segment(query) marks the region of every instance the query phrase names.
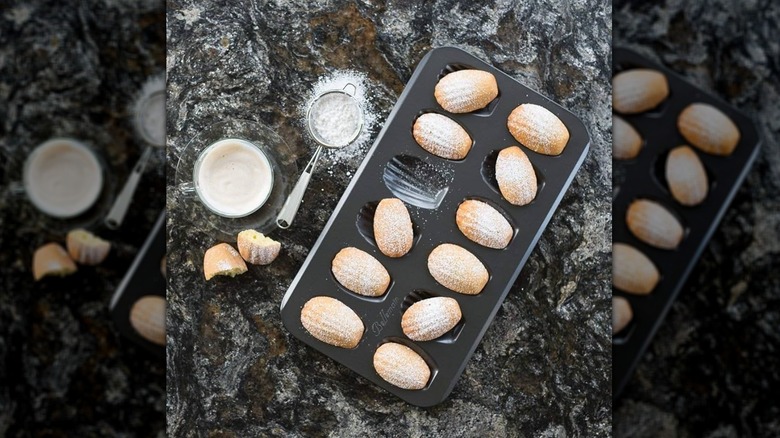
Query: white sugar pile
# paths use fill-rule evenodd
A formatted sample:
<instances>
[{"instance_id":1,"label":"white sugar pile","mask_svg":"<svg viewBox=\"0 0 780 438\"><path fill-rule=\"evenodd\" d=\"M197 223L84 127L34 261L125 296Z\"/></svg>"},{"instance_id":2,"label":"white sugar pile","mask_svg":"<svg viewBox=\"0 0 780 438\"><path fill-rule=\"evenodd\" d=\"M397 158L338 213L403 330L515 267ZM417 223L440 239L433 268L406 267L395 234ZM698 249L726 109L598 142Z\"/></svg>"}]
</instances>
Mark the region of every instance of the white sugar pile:
<instances>
[{"instance_id":1,"label":"white sugar pile","mask_svg":"<svg viewBox=\"0 0 780 438\"><path fill-rule=\"evenodd\" d=\"M338 149L331 149L322 154L320 159L324 166L331 167L335 164L351 163L356 167L364 156L372 139L372 132L377 119L375 106L369 95L369 82L365 74L349 70L336 71L320 78L299 110L301 117L301 125L306 126L306 115L309 108L317 97L327 92L337 90L352 91L349 83L355 87L353 98L359 105L362 111L363 125L356 139L348 146ZM349 128L340 126L329 127L322 125L319 135L339 137ZM337 116L324 112L322 116L323 120L344 119L349 124L351 116L349 111L344 111L344 114ZM339 101L329 99L321 103L331 105ZM335 93L331 96L340 96Z\"/></svg>"}]
</instances>

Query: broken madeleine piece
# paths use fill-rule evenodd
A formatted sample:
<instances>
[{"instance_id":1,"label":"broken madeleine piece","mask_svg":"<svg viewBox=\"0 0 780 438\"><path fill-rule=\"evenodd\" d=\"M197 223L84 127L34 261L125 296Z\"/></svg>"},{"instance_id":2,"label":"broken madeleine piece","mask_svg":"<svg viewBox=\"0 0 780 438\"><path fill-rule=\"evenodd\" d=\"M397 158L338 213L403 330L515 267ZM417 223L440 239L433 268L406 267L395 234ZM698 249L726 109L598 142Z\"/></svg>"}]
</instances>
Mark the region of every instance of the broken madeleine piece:
<instances>
[{"instance_id":1,"label":"broken madeleine piece","mask_svg":"<svg viewBox=\"0 0 780 438\"><path fill-rule=\"evenodd\" d=\"M237 275L245 273L248 269L244 260L236 249L226 243L220 243L208 249L204 256L204 274L207 281L217 275L233 277Z\"/></svg>"},{"instance_id":2,"label":"broken madeleine piece","mask_svg":"<svg viewBox=\"0 0 780 438\"><path fill-rule=\"evenodd\" d=\"M73 260L81 264L94 266L103 262L107 256L111 247L111 243L83 229L75 229L68 233L66 239L66 244L68 252Z\"/></svg>"},{"instance_id":3,"label":"broken madeleine piece","mask_svg":"<svg viewBox=\"0 0 780 438\"><path fill-rule=\"evenodd\" d=\"M260 265L267 265L271 263L276 259L280 252L281 247L280 243L254 230L249 229L243 231L238 234L237 241L238 250L242 258L248 263Z\"/></svg>"},{"instance_id":4,"label":"broken madeleine piece","mask_svg":"<svg viewBox=\"0 0 780 438\"><path fill-rule=\"evenodd\" d=\"M36 282L46 276L66 276L74 273L78 270L75 264L63 247L59 244L52 242L37 248L33 256L33 275Z\"/></svg>"}]
</instances>

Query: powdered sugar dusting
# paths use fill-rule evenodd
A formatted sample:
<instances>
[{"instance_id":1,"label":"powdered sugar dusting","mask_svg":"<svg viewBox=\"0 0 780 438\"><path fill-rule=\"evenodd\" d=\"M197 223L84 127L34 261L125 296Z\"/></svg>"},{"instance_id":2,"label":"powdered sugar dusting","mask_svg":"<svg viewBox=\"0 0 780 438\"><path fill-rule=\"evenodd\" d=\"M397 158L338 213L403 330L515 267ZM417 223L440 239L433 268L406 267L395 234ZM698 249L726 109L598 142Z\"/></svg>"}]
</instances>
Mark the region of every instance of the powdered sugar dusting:
<instances>
[{"instance_id":1,"label":"powdered sugar dusting","mask_svg":"<svg viewBox=\"0 0 780 438\"><path fill-rule=\"evenodd\" d=\"M435 96L437 101L445 110L455 113L464 113L474 111L485 107L497 96L498 91L495 79L491 73L478 70L460 70L447 75L438 82L435 88Z\"/></svg>"},{"instance_id":2,"label":"powdered sugar dusting","mask_svg":"<svg viewBox=\"0 0 780 438\"><path fill-rule=\"evenodd\" d=\"M505 248L509 243L512 237L513 233L512 227L504 216L494 208L485 202L474 200L465 200L459 207L456 214L456 221L459 228L467 238L479 244L490 248L499 249Z\"/></svg>"},{"instance_id":3,"label":"powdered sugar dusting","mask_svg":"<svg viewBox=\"0 0 780 438\"><path fill-rule=\"evenodd\" d=\"M414 341L426 341L438 338L454 327L460 320L462 316L460 308L456 300L448 297L434 297L419 301L411 306L403 315L401 324L404 334Z\"/></svg>"},{"instance_id":4,"label":"powdered sugar dusting","mask_svg":"<svg viewBox=\"0 0 780 438\"><path fill-rule=\"evenodd\" d=\"M512 204L521 206L529 203L535 198L537 189L537 181L535 172L525 153L518 146L512 146L501 151L497 157L496 166L496 178L502 195Z\"/></svg>"},{"instance_id":5,"label":"powdered sugar dusting","mask_svg":"<svg viewBox=\"0 0 780 438\"><path fill-rule=\"evenodd\" d=\"M383 199L378 205L374 217L374 234L377 245L382 253L390 257L400 257L404 255L411 249L413 242L413 228L410 215L406 207L400 199L394 198Z\"/></svg>"},{"instance_id":6,"label":"powdered sugar dusting","mask_svg":"<svg viewBox=\"0 0 780 438\"><path fill-rule=\"evenodd\" d=\"M488 280L489 275L485 267L477 257L467 250L457 245L445 243L438 246L431 252L428 258L428 269L435 280L447 288L460 293L470 295L475 295L481 292Z\"/></svg>"},{"instance_id":7,"label":"powdered sugar dusting","mask_svg":"<svg viewBox=\"0 0 780 438\"><path fill-rule=\"evenodd\" d=\"M301 126L306 126L306 115L309 108L317 97L329 91L351 91L349 84L354 85L355 89L353 98L359 105L362 112L363 125L357 137L348 145L339 149L331 149L322 154L320 161L323 166L331 168L335 165L345 163L364 156L367 151L372 139L372 131L377 121L377 109L370 93L370 82L365 74L350 70L342 70L333 72L320 78L314 86L305 100L299 108Z\"/></svg>"},{"instance_id":8,"label":"powdered sugar dusting","mask_svg":"<svg viewBox=\"0 0 780 438\"><path fill-rule=\"evenodd\" d=\"M319 296L313 298L306 302L301 311L301 323L308 332L317 339L328 344L344 348L353 348L359 343L364 331L364 326L358 315L348 306L335 298Z\"/></svg>"},{"instance_id":9,"label":"powdered sugar dusting","mask_svg":"<svg viewBox=\"0 0 780 438\"><path fill-rule=\"evenodd\" d=\"M508 119L508 127L513 136L526 147L538 153L549 155L559 155L566 145L569 137L568 130L560 119L544 107L533 104L522 104L513 110Z\"/></svg>"},{"instance_id":10,"label":"powdered sugar dusting","mask_svg":"<svg viewBox=\"0 0 780 438\"><path fill-rule=\"evenodd\" d=\"M368 253L353 247L349 247L341 250L334 258L332 262L332 272L338 281L346 288L360 295L376 297L381 295L386 291L390 281L390 277L387 271L381 263Z\"/></svg>"},{"instance_id":11,"label":"powdered sugar dusting","mask_svg":"<svg viewBox=\"0 0 780 438\"><path fill-rule=\"evenodd\" d=\"M376 350L373 360L375 369L380 376L388 382L400 388L417 390L424 388L430 377L430 369L425 361L412 349L404 345L397 343L390 342L382 345Z\"/></svg>"},{"instance_id":12,"label":"powdered sugar dusting","mask_svg":"<svg viewBox=\"0 0 780 438\"><path fill-rule=\"evenodd\" d=\"M414 137L418 144L430 153L443 158L459 160L465 158L469 151L472 145L472 140L466 131L456 122L448 117L435 113L427 113L420 116L415 122L413 130Z\"/></svg>"}]
</instances>

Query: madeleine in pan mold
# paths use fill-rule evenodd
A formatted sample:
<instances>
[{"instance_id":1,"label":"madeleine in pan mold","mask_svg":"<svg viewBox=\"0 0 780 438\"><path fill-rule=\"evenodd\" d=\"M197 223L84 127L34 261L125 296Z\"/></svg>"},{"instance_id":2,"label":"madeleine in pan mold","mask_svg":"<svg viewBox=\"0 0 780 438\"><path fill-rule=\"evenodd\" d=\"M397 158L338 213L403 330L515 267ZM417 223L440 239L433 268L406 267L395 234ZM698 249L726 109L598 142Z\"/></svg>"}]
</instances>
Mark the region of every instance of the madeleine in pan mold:
<instances>
[{"instance_id":1,"label":"madeleine in pan mold","mask_svg":"<svg viewBox=\"0 0 780 438\"><path fill-rule=\"evenodd\" d=\"M639 199L631 203L627 211L626 218L627 225L629 229L637 238L650 245L658 248L671 250L677 248L683 238L684 230L680 222L675 216L659 203L645 199Z\"/></svg>"},{"instance_id":2,"label":"madeleine in pan mold","mask_svg":"<svg viewBox=\"0 0 780 438\"><path fill-rule=\"evenodd\" d=\"M695 151L691 148L687 146L680 146L671 150L667 158L665 167L666 177L670 191L674 199L684 206L695 206L703 202L707 196L708 190L708 180L706 172L702 163Z\"/></svg>"},{"instance_id":3,"label":"madeleine in pan mold","mask_svg":"<svg viewBox=\"0 0 780 438\"><path fill-rule=\"evenodd\" d=\"M613 114L613 139L612 154L615 159L625 160L634 159L639 153L642 146L642 138L633 126L619 116Z\"/></svg>"},{"instance_id":4,"label":"madeleine in pan mold","mask_svg":"<svg viewBox=\"0 0 780 438\"><path fill-rule=\"evenodd\" d=\"M483 246L495 249L502 249L507 247L513 236L513 228L504 216L498 211L487 203L477 200L466 200L460 204L456 213L456 223L460 231L470 240Z\"/></svg>"},{"instance_id":5,"label":"madeleine in pan mold","mask_svg":"<svg viewBox=\"0 0 780 438\"><path fill-rule=\"evenodd\" d=\"M352 247L347 247L339 251L334 258L332 262L332 272L339 283L349 290L360 295L372 297L377 297L383 295L389 286L391 278L384 266L375 258L369 254L359 249Z\"/></svg>"},{"instance_id":6,"label":"madeleine in pan mold","mask_svg":"<svg viewBox=\"0 0 780 438\"><path fill-rule=\"evenodd\" d=\"M621 72L612 78L613 94L613 108L616 112L624 114L635 114L653 109L669 97L669 88L667 79L662 73L649 69L632 69Z\"/></svg>"},{"instance_id":7,"label":"madeleine in pan mold","mask_svg":"<svg viewBox=\"0 0 780 438\"><path fill-rule=\"evenodd\" d=\"M436 100L442 108L451 113L467 113L484 108L498 96L498 86L494 75L488 72L474 69L466 69L450 73L439 80L435 87L434 93Z\"/></svg>"},{"instance_id":8,"label":"madeleine in pan mold","mask_svg":"<svg viewBox=\"0 0 780 438\"><path fill-rule=\"evenodd\" d=\"M612 331L613 335L622 331L630 322L633 318L633 312L629 302L625 297L615 296L612 299Z\"/></svg>"},{"instance_id":9,"label":"madeleine in pan mold","mask_svg":"<svg viewBox=\"0 0 780 438\"><path fill-rule=\"evenodd\" d=\"M417 118L413 126L413 136L416 142L424 149L430 153L442 158L454 160L461 160L465 158L471 149L473 141L469 135L462 126L455 121L443 115L435 113L426 113Z\"/></svg>"},{"instance_id":10,"label":"madeleine in pan mold","mask_svg":"<svg viewBox=\"0 0 780 438\"><path fill-rule=\"evenodd\" d=\"M317 296L306 302L301 311L301 322L304 328L315 338L323 342L337 347L350 349L356 347L362 338L364 331L364 326L362 320L349 306L334 298L326 296Z\"/></svg>"},{"instance_id":11,"label":"madeleine in pan mold","mask_svg":"<svg viewBox=\"0 0 780 438\"><path fill-rule=\"evenodd\" d=\"M388 342L378 347L374 355L373 360L374 367L378 375L387 382L399 388L411 390L419 390L424 388L427 384L431 375L431 371L424 359L412 349L404 345L393 342Z\"/></svg>"},{"instance_id":12,"label":"madeleine in pan mold","mask_svg":"<svg viewBox=\"0 0 780 438\"><path fill-rule=\"evenodd\" d=\"M165 324L166 314L166 302L164 298L156 295L147 295L142 297L137 301L133 305L130 312L130 322L132 327L144 338L151 342L161 346L166 346L166 328Z\"/></svg>"},{"instance_id":13,"label":"madeleine in pan mold","mask_svg":"<svg viewBox=\"0 0 780 438\"><path fill-rule=\"evenodd\" d=\"M695 103L686 107L679 115L677 122L678 129L685 139L703 152L714 155L725 156L731 155L739 142L740 138L740 131L731 119L721 111L712 105L701 103Z\"/></svg>"},{"instance_id":14,"label":"madeleine in pan mold","mask_svg":"<svg viewBox=\"0 0 780 438\"><path fill-rule=\"evenodd\" d=\"M380 201L374 214L373 225L374 236L377 246L383 254L389 257L396 258L401 257L406 254L411 250L413 243L413 227L410 215L407 208L401 200L396 198L387 198Z\"/></svg>"},{"instance_id":15,"label":"madeleine in pan mold","mask_svg":"<svg viewBox=\"0 0 780 438\"><path fill-rule=\"evenodd\" d=\"M638 250L629 245L621 243L614 243L612 256L613 260L613 286L618 289L628 293L639 295L646 295L653 291L660 279L660 275L656 267L648 257Z\"/></svg>"},{"instance_id":16,"label":"madeleine in pan mold","mask_svg":"<svg viewBox=\"0 0 780 438\"><path fill-rule=\"evenodd\" d=\"M454 244L445 243L438 246L428 255L428 270L435 280L445 287L456 292L467 295L477 295L483 290L489 279L489 274L483 263L474 255L466 249Z\"/></svg>"},{"instance_id":17,"label":"madeleine in pan mold","mask_svg":"<svg viewBox=\"0 0 780 438\"><path fill-rule=\"evenodd\" d=\"M535 171L526 154L518 146L511 146L500 151L497 158L495 168L497 182L502 196L509 202L514 205L521 206L526 205L535 199L537 190L537 180Z\"/></svg>"},{"instance_id":18,"label":"madeleine in pan mold","mask_svg":"<svg viewBox=\"0 0 780 438\"><path fill-rule=\"evenodd\" d=\"M417 341L428 341L436 339L440 337L455 327L461 319L462 315L460 307L458 303L455 299L447 297L432 297L416 302L403 313L401 324L403 333L412 340Z\"/></svg>"},{"instance_id":19,"label":"madeleine in pan mold","mask_svg":"<svg viewBox=\"0 0 780 438\"><path fill-rule=\"evenodd\" d=\"M570 137L569 131L561 120L551 112L542 106L528 103L520 105L514 109L508 118L507 123L508 129L514 138L524 146L537 153L548 155L558 155L562 153Z\"/></svg>"}]
</instances>

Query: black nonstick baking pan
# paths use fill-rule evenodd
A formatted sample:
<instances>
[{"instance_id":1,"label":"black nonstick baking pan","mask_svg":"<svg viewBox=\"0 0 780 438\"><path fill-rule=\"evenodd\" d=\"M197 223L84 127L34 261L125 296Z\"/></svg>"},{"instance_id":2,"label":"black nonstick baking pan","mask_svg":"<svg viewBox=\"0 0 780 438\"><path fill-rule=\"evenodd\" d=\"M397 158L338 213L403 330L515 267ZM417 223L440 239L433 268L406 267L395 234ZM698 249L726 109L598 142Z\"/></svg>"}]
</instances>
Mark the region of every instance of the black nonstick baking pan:
<instances>
[{"instance_id":1,"label":"black nonstick baking pan","mask_svg":"<svg viewBox=\"0 0 780 438\"><path fill-rule=\"evenodd\" d=\"M420 62L388 118L383 128L285 295L281 305L282 320L289 331L299 339L409 403L420 406L431 406L443 401L450 393L542 233L589 150L589 135L583 123L568 111L488 64L457 48L443 47L431 50ZM536 170L539 186L536 199L526 207L513 206L502 198L495 183L494 166L497 151L518 143L507 130L506 121L512 110L523 102L544 106L564 122L570 133L570 140L560 156L543 156L521 146ZM321 295L332 296L350 307L362 318L366 331L355 349L343 349L326 344L309 335L300 322L301 308L310 298ZM500 94L488 107L475 113L457 115L446 113L436 102L433 91L437 81L447 73L464 68L474 68L491 72L497 79ZM490 279L480 295L468 296L450 291L436 282L427 270L427 256L440 243L453 243L468 249L484 263L490 274ZM463 315L461 323L438 340L414 343L403 335L400 324L402 314L413 302L428 296L447 296L458 300ZM331 274L331 261L340 249L350 246L366 251L382 263L390 273L391 284L387 293L379 298L362 297L343 288ZM468 240L456 227L455 214L459 204L468 197L482 199L502 211L516 230L513 239L505 250L488 249ZM429 154L416 143L412 135L412 126L417 117L426 112L441 112L461 124L475 141L464 161L449 161ZM409 209L415 229L415 243L408 254L398 259L387 258L375 246L372 229L373 212L381 198L400 197ZM428 386L421 390L404 390L387 383L374 371L372 358L377 347L387 341L401 342L418 352L432 369Z\"/></svg>"},{"instance_id":2,"label":"black nonstick baking pan","mask_svg":"<svg viewBox=\"0 0 780 438\"><path fill-rule=\"evenodd\" d=\"M663 73L668 81L670 92L669 98L657 108L641 114L621 116L637 130L645 141L638 156L632 160L613 160L613 169L620 177L613 188L613 242L629 244L642 252L651 259L660 272L660 281L650 295L640 296L625 293L613 288L613 294L623 296L630 302L633 312L633 319L627 327L613 336L613 400L618 398L675 299L678 295L758 154L761 142L759 135L751 119L725 102L701 90L667 68L649 60L632 50L616 48L613 52L613 74L633 68L649 68ZM686 207L676 202L668 191L664 175L664 165L669 149L688 143L677 130L677 117L687 105L700 101L715 106L731 118L740 130L741 138L733 153L726 157L710 155L693 147L706 169L710 186L706 199L698 206ZM657 249L640 241L627 228L625 217L628 206L637 198L647 198L659 202L680 219L685 231L684 238L676 250Z\"/></svg>"},{"instance_id":3,"label":"black nonstick baking pan","mask_svg":"<svg viewBox=\"0 0 780 438\"><path fill-rule=\"evenodd\" d=\"M155 295L166 298L166 280L162 273L162 261L166 254L166 243L165 212L159 216L147 238L111 299L110 306L111 315L116 327L123 335L144 347L152 353L160 357L165 357L165 348L150 341L139 335L130 322L130 311L137 300L146 295Z\"/></svg>"}]
</instances>

